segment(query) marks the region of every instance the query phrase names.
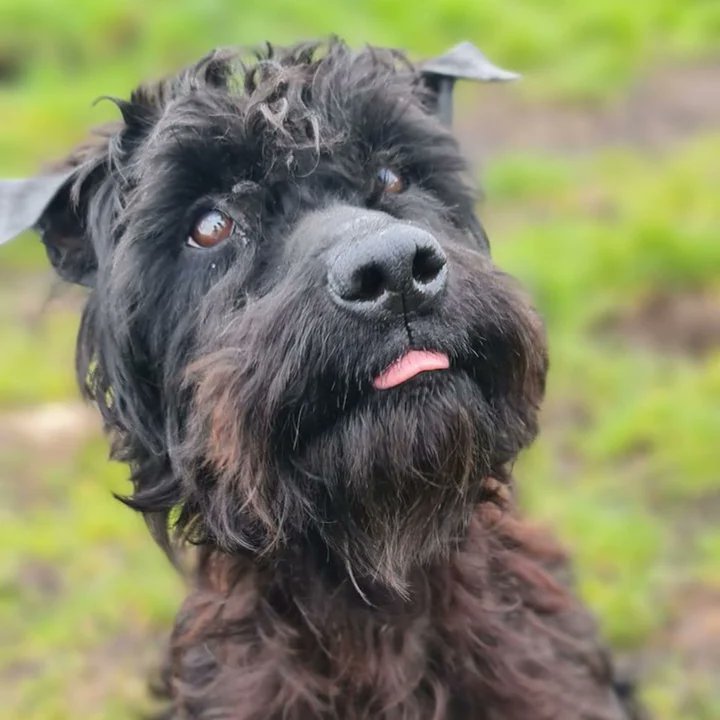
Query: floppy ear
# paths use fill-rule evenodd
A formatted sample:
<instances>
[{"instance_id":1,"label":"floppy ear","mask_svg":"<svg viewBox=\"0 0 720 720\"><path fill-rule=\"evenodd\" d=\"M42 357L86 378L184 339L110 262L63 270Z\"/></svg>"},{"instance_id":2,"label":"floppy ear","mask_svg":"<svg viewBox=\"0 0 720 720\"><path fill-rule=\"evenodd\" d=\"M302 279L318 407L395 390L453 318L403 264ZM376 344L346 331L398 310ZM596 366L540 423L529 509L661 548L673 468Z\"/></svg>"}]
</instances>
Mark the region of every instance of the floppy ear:
<instances>
[{"instance_id":1,"label":"floppy ear","mask_svg":"<svg viewBox=\"0 0 720 720\"><path fill-rule=\"evenodd\" d=\"M516 73L501 69L489 61L481 51L470 42L462 42L440 56L429 60L420 65L420 70L426 85L433 93L436 105L433 109L445 125L452 125L452 94L455 82L459 79L487 82L503 82L517 79L521 77Z\"/></svg>"},{"instance_id":2,"label":"floppy ear","mask_svg":"<svg viewBox=\"0 0 720 720\"><path fill-rule=\"evenodd\" d=\"M71 192L76 168L68 171L28 179L10 180L0 180L0 245L14 238L26 230L33 229L39 231L51 263L62 279L87 286L93 285L97 265L94 251L83 230Z\"/></svg>"}]
</instances>

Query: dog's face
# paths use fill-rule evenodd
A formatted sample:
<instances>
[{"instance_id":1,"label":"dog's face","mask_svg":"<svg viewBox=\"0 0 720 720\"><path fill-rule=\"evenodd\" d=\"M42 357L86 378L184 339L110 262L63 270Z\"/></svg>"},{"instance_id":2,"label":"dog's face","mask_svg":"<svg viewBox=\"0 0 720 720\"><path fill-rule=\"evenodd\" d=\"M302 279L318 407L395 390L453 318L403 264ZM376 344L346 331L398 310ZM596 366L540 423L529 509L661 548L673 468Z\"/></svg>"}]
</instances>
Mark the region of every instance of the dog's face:
<instances>
[{"instance_id":1,"label":"dog's face","mask_svg":"<svg viewBox=\"0 0 720 720\"><path fill-rule=\"evenodd\" d=\"M79 379L102 410L120 456L133 464L135 489L131 503L164 525L169 512L189 536L234 551L245 549L268 558L291 547L331 555L356 578L370 576L401 591L409 568L451 548L491 477L504 479L506 466L533 437L546 366L541 324L511 282L493 266L456 142L435 115L435 98L418 71L392 51L352 52L337 42L317 52L308 47L277 53L236 74L231 59L218 54L159 86L138 90L129 103L119 103L124 121L103 146L84 157L73 179L77 203L72 213L66 191L59 193L42 222L51 257L64 275L92 285L79 340Z\"/></svg>"}]
</instances>

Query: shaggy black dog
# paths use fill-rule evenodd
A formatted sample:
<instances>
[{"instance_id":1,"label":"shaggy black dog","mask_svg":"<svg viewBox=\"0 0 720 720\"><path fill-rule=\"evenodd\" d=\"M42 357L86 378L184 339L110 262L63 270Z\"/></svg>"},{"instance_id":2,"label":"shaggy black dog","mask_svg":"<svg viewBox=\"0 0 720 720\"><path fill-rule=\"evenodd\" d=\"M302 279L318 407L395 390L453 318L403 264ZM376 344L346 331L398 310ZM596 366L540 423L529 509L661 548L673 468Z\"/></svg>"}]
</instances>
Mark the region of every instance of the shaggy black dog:
<instances>
[{"instance_id":1,"label":"shaggy black dog","mask_svg":"<svg viewBox=\"0 0 720 720\"><path fill-rule=\"evenodd\" d=\"M437 113L447 113L447 78L415 67L394 50L352 51L339 41L264 52L249 64L230 52L214 53L173 78L138 89L128 101L115 100L123 122L105 130L100 142L77 151L58 175L3 186L9 209L42 207L38 224L51 261L63 278L90 286L78 340L77 373L85 393L101 410L115 455L131 465L134 491L124 502L145 514L152 533L170 555L181 545L198 545L194 588L182 607L172 639L166 679L170 718L249 720L616 720L635 716L620 693L590 617L565 588L565 559L553 544L514 515L509 465L533 437L547 369L542 323L513 282L493 265L458 146Z\"/></svg>"}]
</instances>

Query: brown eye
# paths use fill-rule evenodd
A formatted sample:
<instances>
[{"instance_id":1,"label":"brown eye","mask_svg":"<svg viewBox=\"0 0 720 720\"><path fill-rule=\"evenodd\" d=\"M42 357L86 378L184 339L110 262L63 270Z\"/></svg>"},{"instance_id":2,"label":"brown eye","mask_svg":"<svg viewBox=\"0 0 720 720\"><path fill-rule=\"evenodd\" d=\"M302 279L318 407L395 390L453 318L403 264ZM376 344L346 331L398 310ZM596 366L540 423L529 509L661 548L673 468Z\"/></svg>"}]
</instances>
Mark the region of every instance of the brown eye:
<instances>
[{"instance_id":1,"label":"brown eye","mask_svg":"<svg viewBox=\"0 0 720 720\"><path fill-rule=\"evenodd\" d=\"M397 194L403 192L406 188L406 182L394 171L387 167L381 167L377 173L377 180L382 192Z\"/></svg>"},{"instance_id":2,"label":"brown eye","mask_svg":"<svg viewBox=\"0 0 720 720\"><path fill-rule=\"evenodd\" d=\"M195 223L187 240L188 245L197 248L209 248L214 246L225 240L232 234L234 227L234 223L230 217L224 213L218 210L212 210L201 215Z\"/></svg>"}]
</instances>

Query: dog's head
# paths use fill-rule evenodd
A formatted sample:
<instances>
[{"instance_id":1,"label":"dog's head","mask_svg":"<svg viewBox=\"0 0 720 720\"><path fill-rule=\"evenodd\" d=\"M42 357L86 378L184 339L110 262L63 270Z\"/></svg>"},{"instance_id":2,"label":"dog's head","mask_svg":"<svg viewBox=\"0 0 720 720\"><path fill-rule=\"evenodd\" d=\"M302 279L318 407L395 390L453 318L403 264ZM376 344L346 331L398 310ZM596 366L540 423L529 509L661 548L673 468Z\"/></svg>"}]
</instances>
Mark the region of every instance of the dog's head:
<instances>
[{"instance_id":1,"label":"dog's head","mask_svg":"<svg viewBox=\"0 0 720 720\"><path fill-rule=\"evenodd\" d=\"M507 466L532 438L547 365L541 324L513 283L493 265L458 146L437 112L443 108L437 77L417 69L395 51L369 49L354 53L340 42L268 52L248 66L229 53L215 53L178 76L135 92L129 102L117 101L123 120L100 144L76 155L38 222L52 262L64 278L91 286L78 343L79 382L101 409L119 455L133 465L135 490L128 502L146 513L161 536L169 517L192 539L269 558L288 547L323 548L355 577L372 576L401 591L408 569L447 550L459 537L473 507L482 500L489 478L505 479Z\"/></svg>"}]
</instances>

